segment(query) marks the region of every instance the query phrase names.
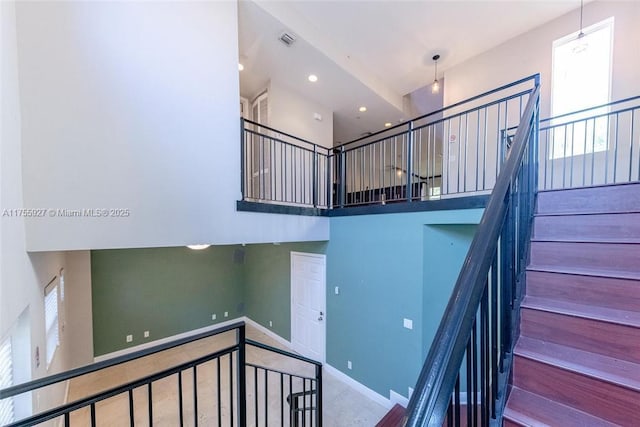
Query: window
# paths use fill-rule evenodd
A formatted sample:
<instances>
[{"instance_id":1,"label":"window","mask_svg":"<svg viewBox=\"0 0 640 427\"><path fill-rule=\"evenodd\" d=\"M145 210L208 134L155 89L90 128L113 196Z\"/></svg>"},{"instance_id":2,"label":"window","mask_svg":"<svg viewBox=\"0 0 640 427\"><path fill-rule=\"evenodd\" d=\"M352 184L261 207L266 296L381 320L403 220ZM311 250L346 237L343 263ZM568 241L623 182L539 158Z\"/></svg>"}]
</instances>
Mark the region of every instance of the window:
<instances>
[{"instance_id":1,"label":"window","mask_svg":"<svg viewBox=\"0 0 640 427\"><path fill-rule=\"evenodd\" d=\"M46 346L46 357L47 369L52 361L56 350L59 344L59 332L58 309L58 293L59 289L57 279L56 277L45 289L45 299L44 303L45 307Z\"/></svg>"},{"instance_id":2,"label":"window","mask_svg":"<svg viewBox=\"0 0 640 427\"><path fill-rule=\"evenodd\" d=\"M613 17L585 29L581 38L575 33L553 42L552 99L551 109L553 117L592 107L610 102L611 68L613 29ZM604 117L596 120L591 120L574 125L555 126L553 132L553 148L550 154L551 159L607 150L607 121ZM606 113L608 108L604 108L573 115L561 120L566 123ZM558 125L559 121L553 120L551 126Z\"/></svg>"},{"instance_id":3,"label":"window","mask_svg":"<svg viewBox=\"0 0 640 427\"><path fill-rule=\"evenodd\" d=\"M13 385L12 347L10 337L8 337L0 342L0 390ZM0 425L5 425L14 421L14 407L13 398L8 398L6 399L0 400Z\"/></svg>"}]
</instances>

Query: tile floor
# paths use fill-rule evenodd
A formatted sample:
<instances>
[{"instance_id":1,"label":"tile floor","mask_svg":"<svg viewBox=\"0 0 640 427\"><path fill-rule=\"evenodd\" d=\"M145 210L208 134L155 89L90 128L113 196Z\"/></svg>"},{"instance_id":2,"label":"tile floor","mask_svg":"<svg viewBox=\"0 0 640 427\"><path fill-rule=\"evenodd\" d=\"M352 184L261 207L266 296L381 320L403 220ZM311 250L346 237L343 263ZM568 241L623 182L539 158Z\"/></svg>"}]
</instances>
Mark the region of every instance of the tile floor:
<instances>
[{"instance_id":1,"label":"tile floor","mask_svg":"<svg viewBox=\"0 0 640 427\"><path fill-rule=\"evenodd\" d=\"M72 380L69 387L69 402L94 394L198 358L235 343L235 331L201 340L115 367L107 369ZM358 426L373 427L387 412L384 407L371 400L325 371L323 375L323 425L327 427L339 427ZM237 409L237 399L229 395L229 356L225 355L219 361L213 360L199 365L196 376L198 426L237 426L237 419L231 422L231 405ZM289 394L289 377L270 371L265 384L265 371L257 370L257 399L256 399L255 372L250 368L247 372L247 425L252 426L290 426L288 406L285 399ZM152 383L153 426L179 426L179 379L177 373ZM302 362L283 357L268 351L248 346L246 358L247 362L285 372L314 378L314 368ZM129 397L127 393L120 393L95 405L96 426L129 426ZM194 426L194 381L193 368L181 373L184 426ZM144 385L132 392L135 426L149 426L148 387ZM247 337L269 345L287 350L284 346L251 326L247 326ZM90 408L83 408L72 413L71 426L90 426ZM302 380L294 379L291 386L294 392L302 390ZM265 417L265 389L269 396ZM219 397L216 391L219 380L222 392ZM234 365L231 369L234 379L236 374ZM307 412L307 426L312 426ZM258 414L256 423L256 400L258 403ZM306 388L310 388L308 380Z\"/></svg>"}]
</instances>

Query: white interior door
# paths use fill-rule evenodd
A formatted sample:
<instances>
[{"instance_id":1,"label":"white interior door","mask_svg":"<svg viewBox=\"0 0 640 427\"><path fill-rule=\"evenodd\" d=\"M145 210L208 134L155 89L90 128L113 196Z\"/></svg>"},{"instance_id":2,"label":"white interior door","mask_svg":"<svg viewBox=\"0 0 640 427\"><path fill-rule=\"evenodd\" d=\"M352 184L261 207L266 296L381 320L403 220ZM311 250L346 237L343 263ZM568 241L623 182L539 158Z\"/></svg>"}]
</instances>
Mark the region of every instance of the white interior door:
<instances>
[{"instance_id":1,"label":"white interior door","mask_svg":"<svg viewBox=\"0 0 640 427\"><path fill-rule=\"evenodd\" d=\"M291 319L292 323L291 341L294 350L303 355L321 362L325 361L325 351L326 329L325 323L326 305L326 255L291 252Z\"/></svg>"}]
</instances>

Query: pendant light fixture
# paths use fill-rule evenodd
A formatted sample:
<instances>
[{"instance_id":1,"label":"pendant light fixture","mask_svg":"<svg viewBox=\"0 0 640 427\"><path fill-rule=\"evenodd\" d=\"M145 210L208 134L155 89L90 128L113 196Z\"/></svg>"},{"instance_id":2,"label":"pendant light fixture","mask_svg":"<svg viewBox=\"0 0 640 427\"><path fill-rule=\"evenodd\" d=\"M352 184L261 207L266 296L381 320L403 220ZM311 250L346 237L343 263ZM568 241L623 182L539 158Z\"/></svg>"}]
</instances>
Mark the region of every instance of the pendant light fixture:
<instances>
[{"instance_id":1,"label":"pendant light fixture","mask_svg":"<svg viewBox=\"0 0 640 427\"><path fill-rule=\"evenodd\" d=\"M440 57L441 56L437 54L432 57L435 64L434 76L434 80L431 89L432 89L432 93L435 94L439 93L440 89L440 85L437 78L437 61L438 61Z\"/></svg>"},{"instance_id":2,"label":"pendant light fixture","mask_svg":"<svg viewBox=\"0 0 640 427\"><path fill-rule=\"evenodd\" d=\"M574 54L580 53L586 50L589 44L583 39L585 35L583 31L583 4L584 0L581 0L580 13L580 29L573 48L572 50Z\"/></svg>"}]
</instances>

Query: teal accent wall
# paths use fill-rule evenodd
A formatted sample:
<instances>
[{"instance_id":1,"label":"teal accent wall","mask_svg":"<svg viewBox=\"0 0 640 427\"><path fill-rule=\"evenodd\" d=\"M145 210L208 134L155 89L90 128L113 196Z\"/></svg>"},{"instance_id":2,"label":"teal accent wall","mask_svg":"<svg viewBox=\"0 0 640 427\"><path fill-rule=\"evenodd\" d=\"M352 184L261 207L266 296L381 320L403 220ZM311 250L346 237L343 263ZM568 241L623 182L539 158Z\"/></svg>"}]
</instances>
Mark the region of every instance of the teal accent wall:
<instances>
[{"instance_id":1,"label":"teal accent wall","mask_svg":"<svg viewBox=\"0 0 640 427\"><path fill-rule=\"evenodd\" d=\"M240 246L213 246L197 252L184 247L91 251L94 356L98 356L229 320L245 315L290 341L290 255L292 251L325 254L327 242L305 242L301 243L268 244ZM127 344L125 336L133 334L134 341ZM150 338L142 337L145 330L150 330ZM245 254L243 258L233 257L241 253ZM215 312L217 320L210 319ZM224 318L225 310L230 314Z\"/></svg>"},{"instance_id":2,"label":"teal accent wall","mask_svg":"<svg viewBox=\"0 0 640 427\"><path fill-rule=\"evenodd\" d=\"M291 336L291 309L290 264L291 251L300 252L326 254L327 242L305 242L303 243L283 243L279 245L268 244L252 245L246 246L245 267L245 294L246 310L248 317L274 332L290 342ZM273 321L273 326L269 327L269 321Z\"/></svg>"},{"instance_id":3,"label":"teal accent wall","mask_svg":"<svg viewBox=\"0 0 640 427\"><path fill-rule=\"evenodd\" d=\"M406 396L409 387L413 387L447 302L474 233L482 214L482 209L407 213L331 218L329 244L327 250L327 363L387 398L391 389ZM404 317L414 322L412 331L403 327ZM352 361L352 370L347 369L347 361ZM334 291L337 285L340 290L337 296Z\"/></svg>"},{"instance_id":4,"label":"teal accent wall","mask_svg":"<svg viewBox=\"0 0 640 427\"><path fill-rule=\"evenodd\" d=\"M198 252L185 247L169 248L101 250L91 252L92 294L94 355L97 356L207 326L244 315L243 265L234 262L234 251L241 246L214 246ZM129 334L133 334L134 342L126 343L125 337ZM150 330L150 338L143 338L144 330ZM218 316L214 322L210 317L214 312ZM224 311L229 312L229 318L224 318Z\"/></svg>"}]
</instances>

